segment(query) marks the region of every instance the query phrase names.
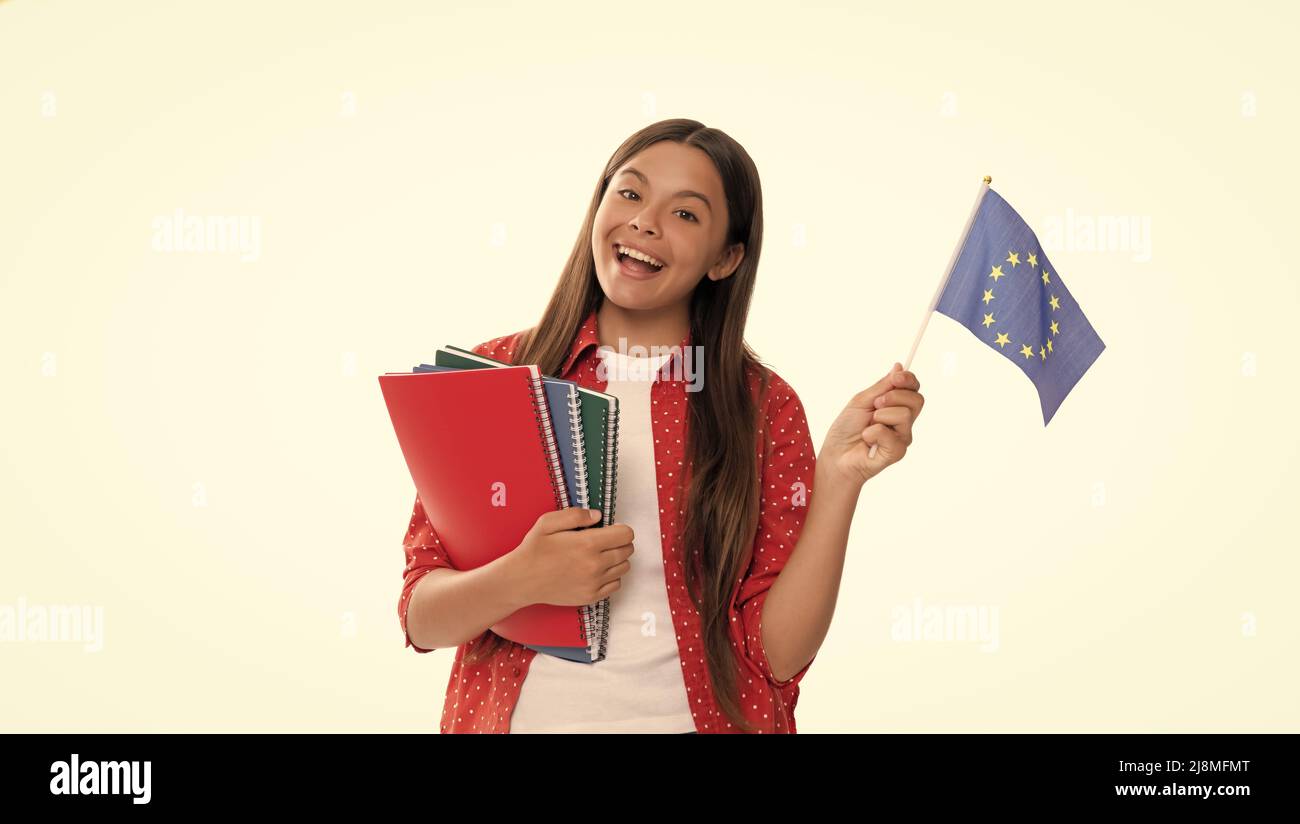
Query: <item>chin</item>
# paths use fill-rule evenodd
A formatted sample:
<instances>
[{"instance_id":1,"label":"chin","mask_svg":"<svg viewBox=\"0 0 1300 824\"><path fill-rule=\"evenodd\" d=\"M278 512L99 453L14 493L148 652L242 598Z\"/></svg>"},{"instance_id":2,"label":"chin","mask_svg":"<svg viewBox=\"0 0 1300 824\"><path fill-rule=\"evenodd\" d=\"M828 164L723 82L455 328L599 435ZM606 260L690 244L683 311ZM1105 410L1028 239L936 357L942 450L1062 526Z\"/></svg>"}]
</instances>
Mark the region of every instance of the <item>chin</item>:
<instances>
[{"instance_id":1,"label":"chin","mask_svg":"<svg viewBox=\"0 0 1300 824\"><path fill-rule=\"evenodd\" d=\"M615 286L611 288L603 288L605 298L622 309L631 310L642 310L653 307L645 298L646 297L628 293L631 291L619 286Z\"/></svg>"}]
</instances>

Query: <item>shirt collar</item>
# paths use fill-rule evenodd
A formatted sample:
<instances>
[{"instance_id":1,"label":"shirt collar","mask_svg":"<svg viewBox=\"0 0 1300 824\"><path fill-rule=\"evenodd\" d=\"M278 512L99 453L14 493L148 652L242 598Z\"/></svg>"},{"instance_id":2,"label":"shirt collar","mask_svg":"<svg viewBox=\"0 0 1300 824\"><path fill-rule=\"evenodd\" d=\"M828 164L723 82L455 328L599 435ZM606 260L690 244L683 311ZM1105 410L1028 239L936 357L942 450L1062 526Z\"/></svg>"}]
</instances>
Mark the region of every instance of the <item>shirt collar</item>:
<instances>
[{"instance_id":1,"label":"shirt collar","mask_svg":"<svg viewBox=\"0 0 1300 824\"><path fill-rule=\"evenodd\" d=\"M599 329L596 309L592 309L585 318L572 343L568 354L559 374L563 376L568 374L573 366L588 349L598 348L600 344ZM679 344L680 350L684 355L691 345L691 333L688 327L687 334Z\"/></svg>"}]
</instances>

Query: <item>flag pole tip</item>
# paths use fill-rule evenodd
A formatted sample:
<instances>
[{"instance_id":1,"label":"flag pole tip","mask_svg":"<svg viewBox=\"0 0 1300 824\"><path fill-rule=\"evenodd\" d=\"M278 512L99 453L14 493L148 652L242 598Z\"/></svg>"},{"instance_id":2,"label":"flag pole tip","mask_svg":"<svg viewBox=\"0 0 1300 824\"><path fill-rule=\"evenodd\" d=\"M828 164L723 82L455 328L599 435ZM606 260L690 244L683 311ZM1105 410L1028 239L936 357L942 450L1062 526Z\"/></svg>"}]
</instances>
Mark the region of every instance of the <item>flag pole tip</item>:
<instances>
[{"instance_id":1,"label":"flag pole tip","mask_svg":"<svg viewBox=\"0 0 1300 824\"><path fill-rule=\"evenodd\" d=\"M987 185L991 184L992 180L991 176L986 175L983 179L983 182Z\"/></svg>"}]
</instances>

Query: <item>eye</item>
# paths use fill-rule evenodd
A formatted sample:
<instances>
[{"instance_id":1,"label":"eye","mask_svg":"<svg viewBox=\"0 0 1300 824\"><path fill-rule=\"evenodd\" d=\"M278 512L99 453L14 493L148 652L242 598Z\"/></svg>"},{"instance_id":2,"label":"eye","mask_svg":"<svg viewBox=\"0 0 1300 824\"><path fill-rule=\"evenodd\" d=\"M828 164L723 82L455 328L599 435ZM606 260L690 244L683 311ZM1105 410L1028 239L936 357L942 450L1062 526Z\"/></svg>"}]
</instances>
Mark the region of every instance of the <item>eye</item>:
<instances>
[{"instance_id":1,"label":"eye","mask_svg":"<svg viewBox=\"0 0 1300 824\"><path fill-rule=\"evenodd\" d=\"M675 210L675 213L682 213L688 216L689 222L698 222L698 218L692 212L683 209ZM621 196L625 194L625 193L635 195L638 200L639 196L634 190L628 189L621 189L616 192ZM625 197L624 199L630 199Z\"/></svg>"}]
</instances>

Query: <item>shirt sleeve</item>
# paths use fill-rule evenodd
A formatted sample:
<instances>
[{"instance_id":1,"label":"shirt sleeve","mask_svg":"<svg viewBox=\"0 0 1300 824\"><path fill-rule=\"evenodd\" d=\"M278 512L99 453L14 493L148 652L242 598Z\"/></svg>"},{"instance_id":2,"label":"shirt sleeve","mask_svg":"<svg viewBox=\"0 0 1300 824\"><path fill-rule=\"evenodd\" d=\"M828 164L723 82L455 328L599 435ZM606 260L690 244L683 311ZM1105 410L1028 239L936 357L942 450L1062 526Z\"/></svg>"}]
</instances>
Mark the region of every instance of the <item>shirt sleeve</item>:
<instances>
[{"instance_id":1,"label":"shirt sleeve","mask_svg":"<svg viewBox=\"0 0 1300 824\"><path fill-rule=\"evenodd\" d=\"M409 527L403 542L405 556L404 581L398 607L398 612L406 646L414 648L417 652L424 653L432 651L418 646L412 642L407 626L407 616L411 595L418 581L432 569L443 567L452 568L450 561L442 546L439 537L428 519L417 493Z\"/></svg>"},{"instance_id":2,"label":"shirt sleeve","mask_svg":"<svg viewBox=\"0 0 1300 824\"><path fill-rule=\"evenodd\" d=\"M736 595L745 664L776 688L793 688L801 681L815 657L789 679L776 679L768 660L762 637L763 608L771 587L792 553L802 532L812 492L816 458L803 405L794 390L777 376L772 375L766 414L767 430L762 466L759 520L750 565ZM733 612L733 627L738 622Z\"/></svg>"}]
</instances>

